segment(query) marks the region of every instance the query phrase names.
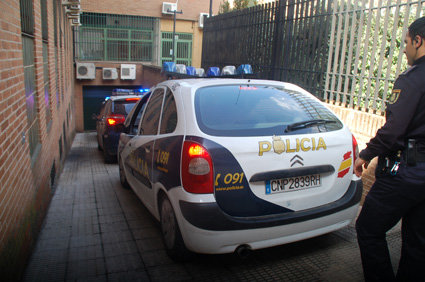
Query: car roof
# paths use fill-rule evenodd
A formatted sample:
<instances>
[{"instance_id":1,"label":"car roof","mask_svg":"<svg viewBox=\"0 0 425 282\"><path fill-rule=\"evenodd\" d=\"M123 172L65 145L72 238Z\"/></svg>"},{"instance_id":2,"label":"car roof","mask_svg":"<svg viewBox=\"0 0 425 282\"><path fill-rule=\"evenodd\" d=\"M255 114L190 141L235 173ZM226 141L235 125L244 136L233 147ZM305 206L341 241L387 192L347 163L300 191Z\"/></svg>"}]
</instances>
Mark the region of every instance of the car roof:
<instances>
[{"instance_id":1,"label":"car roof","mask_svg":"<svg viewBox=\"0 0 425 282\"><path fill-rule=\"evenodd\" d=\"M174 87L178 86L186 88L197 88L209 86L222 85L247 84L254 84L282 86L296 90L301 91L305 91L300 87L290 83L278 81L271 80L251 79L245 79L223 78L191 78L189 79L183 79L169 80L161 82L156 86L165 86Z\"/></svg>"}]
</instances>

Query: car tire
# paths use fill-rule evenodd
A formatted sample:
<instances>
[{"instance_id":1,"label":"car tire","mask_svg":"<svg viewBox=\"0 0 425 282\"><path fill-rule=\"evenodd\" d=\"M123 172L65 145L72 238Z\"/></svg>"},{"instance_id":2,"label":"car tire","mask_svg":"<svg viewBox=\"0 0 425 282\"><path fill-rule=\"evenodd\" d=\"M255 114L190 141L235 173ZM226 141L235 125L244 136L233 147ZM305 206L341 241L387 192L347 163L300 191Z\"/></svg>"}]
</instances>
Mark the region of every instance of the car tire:
<instances>
[{"instance_id":1,"label":"car tire","mask_svg":"<svg viewBox=\"0 0 425 282\"><path fill-rule=\"evenodd\" d=\"M109 164L114 162L116 161L116 157L112 155L111 155L108 153L106 148L105 147L105 140L103 140L103 146L104 144L103 150L103 154L105 163Z\"/></svg>"},{"instance_id":2,"label":"car tire","mask_svg":"<svg viewBox=\"0 0 425 282\"><path fill-rule=\"evenodd\" d=\"M180 262L190 260L194 254L187 249L183 241L182 237L175 215L172 205L168 198L164 195L160 202L160 223L163 240L166 248L166 252L172 260Z\"/></svg>"},{"instance_id":3,"label":"car tire","mask_svg":"<svg viewBox=\"0 0 425 282\"><path fill-rule=\"evenodd\" d=\"M131 189L130 188L129 182L128 184L125 174L125 173L122 162L118 157L119 170L120 182L123 188L127 189Z\"/></svg>"},{"instance_id":4,"label":"car tire","mask_svg":"<svg viewBox=\"0 0 425 282\"><path fill-rule=\"evenodd\" d=\"M105 163L109 164L114 162L115 161L115 157L107 153L106 149L103 150L104 159Z\"/></svg>"}]
</instances>

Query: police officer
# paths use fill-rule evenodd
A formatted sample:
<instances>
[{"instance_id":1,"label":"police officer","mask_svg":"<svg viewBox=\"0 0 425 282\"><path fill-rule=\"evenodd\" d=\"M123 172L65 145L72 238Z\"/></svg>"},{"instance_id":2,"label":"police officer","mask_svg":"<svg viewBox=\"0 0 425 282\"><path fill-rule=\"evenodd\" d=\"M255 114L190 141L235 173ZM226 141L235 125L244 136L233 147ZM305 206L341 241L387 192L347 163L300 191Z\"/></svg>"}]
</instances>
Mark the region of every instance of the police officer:
<instances>
[{"instance_id":1,"label":"police officer","mask_svg":"<svg viewBox=\"0 0 425 282\"><path fill-rule=\"evenodd\" d=\"M363 168L367 166L373 157L378 156L378 163L375 173L376 180L366 198L356 224L357 236L360 249L365 281L425 281L425 17L421 17L411 24L405 37L405 48L404 52L411 67L399 76L395 82L386 110L386 123L377 131L376 136L367 143L366 149L362 150L354 165L354 171L357 176L361 176ZM397 275L393 272L386 240L386 232L398 223L402 218L402 250Z\"/></svg>"}]
</instances>

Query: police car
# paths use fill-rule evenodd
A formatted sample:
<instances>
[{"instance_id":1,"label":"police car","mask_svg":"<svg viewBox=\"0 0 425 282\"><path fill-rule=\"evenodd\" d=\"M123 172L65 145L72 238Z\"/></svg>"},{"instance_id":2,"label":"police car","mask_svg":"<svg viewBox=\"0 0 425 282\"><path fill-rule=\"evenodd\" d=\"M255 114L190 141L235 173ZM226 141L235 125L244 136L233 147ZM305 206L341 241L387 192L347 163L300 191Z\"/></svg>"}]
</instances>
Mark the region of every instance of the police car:
<instances>
[{"instance_id":1,"label":"police car","mask_svg":"<svg viewBox=\"0 0 425 282\"><path fill-rule=\"evenodd\" d=\"M276 81L249 79L200 78L196 79L168 80L160 83L141 99L126 119L119 143L118 160L121 184L126 187L131 187L146 207L160 223L163 237L168 254L175 260L187 258L192 252L214 254L235 252L243 254L247 251L293 242L335 231L348 225L356 216L362 192L362 182L353 173L353 164L358 154L357 142L349 130L320 100L296 85Z\"/></svg>"},{"instance_id":2,"label":"police car","mask_svg":"<svg viewBox=\"0 0 425 282\"><path fill-rule=\"evenodd\" d=\"M112 90L111 96L105 98L101 106L99 115L94 115L93 118L96 122L96 127L98 147L99 150L103 151L104 159L106 163L112 162L116 159L118 143L123 124L128 114L136 103L141 99L137 94L142 94L141 91L135 91L131 89L117 89Z\"/></svg>"}]
</instances>

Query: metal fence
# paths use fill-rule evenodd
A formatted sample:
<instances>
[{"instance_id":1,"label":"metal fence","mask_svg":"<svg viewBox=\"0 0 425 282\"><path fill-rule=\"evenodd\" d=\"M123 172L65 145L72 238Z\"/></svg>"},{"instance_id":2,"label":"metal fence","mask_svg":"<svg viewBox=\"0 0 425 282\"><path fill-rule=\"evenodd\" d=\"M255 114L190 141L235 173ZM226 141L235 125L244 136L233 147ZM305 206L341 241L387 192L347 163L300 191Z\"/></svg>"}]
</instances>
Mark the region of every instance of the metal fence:
<instances>
[{"instance_id":1,"label":"metal fence","mask_svg":"<svg viewBox=\"0 0 425 282\"><path fill-rule=\"evenodd\" d=\"M424 1L401 0L393 1L382 1L351 0L347 1L335 1L333 7L332 23L329 44L329 54L324 93L324 99L353 108L381 113L385 110L388 92L391 91L394 81L400 72L407 68L407 61L403 55L404 45L404 38L409 24L417 18L424 15Z\"/></svg>"},{"instance_id":2,"label":"metal fence","mask_svg":"<svg viewBox=\"0 0 425 282\"><path fill-rule=\"evenodd\" d=\"M406 61L403 57L403 37L409 24L416 18L424 15L424 0L281 0L272 3L216 16L206 20L204 27L203 52L202 63L204 68L211 66L239 65L245 63L250 63L261 78L273 79L295 83L303 87L318 97L331 102L354 108L382 112L385 108L386 94L391 88L395 78L406 66Z\"/></svg>"}]
</instances>

